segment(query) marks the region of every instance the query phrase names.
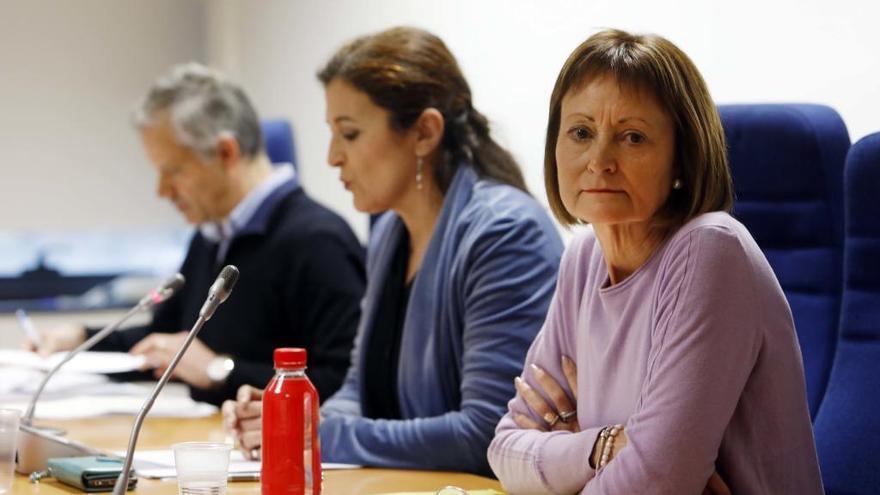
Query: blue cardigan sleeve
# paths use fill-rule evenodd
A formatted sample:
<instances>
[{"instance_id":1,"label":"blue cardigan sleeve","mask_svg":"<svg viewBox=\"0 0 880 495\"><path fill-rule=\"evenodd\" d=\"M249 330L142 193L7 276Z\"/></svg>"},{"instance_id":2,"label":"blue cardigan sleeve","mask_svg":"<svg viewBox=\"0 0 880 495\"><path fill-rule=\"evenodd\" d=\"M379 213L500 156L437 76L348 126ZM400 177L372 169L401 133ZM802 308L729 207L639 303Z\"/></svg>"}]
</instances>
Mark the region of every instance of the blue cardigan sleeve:
<instances>
[{"instance_id":1,"label":"blue cardigan sleeve","mask_svg":"<svg viewBox=\"0 0 880 495\"><path fill-rule=\"evenodd\" d=\"M361 416L361 410L359 392L358 363L359 337L355 342L351 357L351 362L342 385L339 390L321 405L321 415L325 418L321 424L321 430L326 429L327 417L344 415L351 416Z\"/></svg>"},{"instance_id":2,"label":"blue cardigan sleeve","mask_svg":"<svg viewBox=\"0 0 880 495\"><path fill-rule=\"evenodd\" d=\"M323 408L324 417L320 432L323 458L327 461L391 467L453 470L492 474L485 455L496 424L506 410L506 403L514 394L513 379L520 373L527 350L542 325L554 288L562 245L555 230L530 219L507 218L495 221L473 241L460 266L444 273L460 296L463 321L461 368L454 374L460 377L461 400L458 407L439 416L399 420L375 420L360 416L357 362L353 363L342 389ZM454 363L426 363L425 366L450 366Z\"/></svg>"}]
</instances>

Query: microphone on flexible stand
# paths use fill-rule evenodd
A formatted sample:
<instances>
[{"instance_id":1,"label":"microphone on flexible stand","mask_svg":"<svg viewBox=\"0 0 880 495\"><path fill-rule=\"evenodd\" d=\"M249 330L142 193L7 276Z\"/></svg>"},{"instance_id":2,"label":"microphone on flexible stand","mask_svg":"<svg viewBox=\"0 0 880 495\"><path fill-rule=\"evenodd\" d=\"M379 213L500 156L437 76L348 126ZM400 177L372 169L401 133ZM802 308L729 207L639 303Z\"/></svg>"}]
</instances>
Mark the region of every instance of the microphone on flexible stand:
<instances>
[{"instance_id":1,"label":"microphone on flexible stand","mask_svg":"<svg viewBox=\"0 0 880 495\"><path fill-rule=\"evenodd\" d=\"M172 359L135 419L132 429L122 468L113 489L113 495L123 495L127 489L133 460L133 456L140 430L146 415L151 408L184 354L203 326L212 316L217 308L227 299L238 279L239 275L238 269L232 265L227 265L222 270L209 290L207 298L200 311L199 316L186 338Z\"/></svg>"},{"instance_id":2,"label":"microphone on flexible stand","mask_svg":"<svg viewBox=\"0 0 880 495\"><path fill-rule=\"evenodd\" d=\"M30 401L26 411L20 422L28 426L32 425L36 404L48 381L57 373L60 368L78 354L91 348L111 333L132 316L138 312L158 304L166 300L184 285L186 279L178 272L169 278L162 284L146 295L132 308L120 318L102 329L70 352L47 373L37 388Z\"/></svg>"},{"instance_id":3,"label":"microphone on flexible stand","mask_svg":"<svg viewBox=\"0 0 880 495\"><path fill-rule=\"evenodd\" d=\"M18 448L17 470L22 473L29 473L45 469L48 457L61 457L74 455L93 454L96 450L84 445L41 430L33 426L33 421L36 404L48 381L68 362L79 353L86 351L105 338L136 313L154 306L168 299L185 284L185 278L178 273L169 278L145 296L132 308L121 317L105 327L70 352L45 375L32 396L19 428L21 435Z\"/></svg>"}]
</instances>

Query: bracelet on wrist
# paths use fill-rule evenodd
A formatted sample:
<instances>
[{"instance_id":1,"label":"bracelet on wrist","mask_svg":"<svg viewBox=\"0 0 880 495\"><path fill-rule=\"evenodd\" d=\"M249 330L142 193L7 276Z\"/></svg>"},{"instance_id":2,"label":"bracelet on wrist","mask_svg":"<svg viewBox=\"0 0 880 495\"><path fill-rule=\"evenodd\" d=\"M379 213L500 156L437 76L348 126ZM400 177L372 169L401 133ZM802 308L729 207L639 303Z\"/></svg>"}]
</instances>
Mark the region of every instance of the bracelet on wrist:
<instances>
[{"instance_id":1,"label":"bracelet on wrist","mask_svg":"<svg viewBox=\"0 0 880 495\"><path fill-rule=\"evenodd\" d=\"M613 449L616 438L620 431L622 431L624 427L620 424L616 424L607 430L603 430L603 434L607 432L607 436L602 446L602 452L599 461L599 469L603 468L611 461L613 453Z\"/></svg>"},{"instance_id":2,"label":"bracelet on wrist","mask_svg":"<svg viewBox=\"0 0 880 495\"><path fill-rule=\"evenodd\" d=\"M607 438L607 432L608 428L607 426L600 429L596 437L593 448L589 456L589 463L591 468L598 469L602 451L603 451L604 444Z\"/></svg>"}]
</instances>

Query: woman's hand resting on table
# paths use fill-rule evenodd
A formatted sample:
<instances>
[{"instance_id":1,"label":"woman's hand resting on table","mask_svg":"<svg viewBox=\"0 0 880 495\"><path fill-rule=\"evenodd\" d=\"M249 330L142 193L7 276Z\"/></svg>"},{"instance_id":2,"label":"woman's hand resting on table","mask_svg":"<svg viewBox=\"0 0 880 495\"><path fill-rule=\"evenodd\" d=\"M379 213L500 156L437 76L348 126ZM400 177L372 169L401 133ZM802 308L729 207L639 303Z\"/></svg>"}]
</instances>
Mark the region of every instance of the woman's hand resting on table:
<instances>
[{"instance_id":1,"label":"woman's hand resting on table","mask_svg":"<svg viewBox=\"0 0 880 495\"><path fill-rule=\"evenodd\" d=\"M236 400L228 400L223 403L222 408L224 429L235 438L245 458L252 460L260 459L262 438L262 402L263 390L244 384L237 392Z\"/></svg>"}]
</instances>

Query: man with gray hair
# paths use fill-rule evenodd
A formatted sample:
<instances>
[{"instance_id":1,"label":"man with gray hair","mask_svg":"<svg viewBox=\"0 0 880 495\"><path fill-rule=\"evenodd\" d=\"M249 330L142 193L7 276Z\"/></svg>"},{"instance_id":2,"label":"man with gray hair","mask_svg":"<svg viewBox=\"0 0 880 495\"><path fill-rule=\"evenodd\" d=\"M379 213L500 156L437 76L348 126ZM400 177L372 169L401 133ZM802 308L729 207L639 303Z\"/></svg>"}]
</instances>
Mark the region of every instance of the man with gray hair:
<instances>
[{"instance_id":1,"label":"man with gray hair","mask_svg":"<svg viewBox=\"0 0 880 495\"><path fill-rule=\"evenodd\" d=\"M158 173L158 195L172 202L189 223L197 226L181 270L187 281L184 289L158 308L150 325L115 333L99 345L97 350L123 350L145 355L156 376L163 372L191 326L221 265L236 264L242 273L235 291L180 361L174 376L190 385L193 398L216 404L233 397L240 386L248 384L262 388L273 375L273 349L280 347L304 347L309 352L309 376L323 400L334 393L344 378L359 316L359 302L364 290L363 249L345 221L309 198L299 184L292 164L273 167L265 153L258 116L242 89L211 69L192 63L174 67L168 75L157 80L135 112L135 122L150 161ZM72 348L94 332L81 327L46 333L44 352Z\"/></svg>"}]
</instances>

